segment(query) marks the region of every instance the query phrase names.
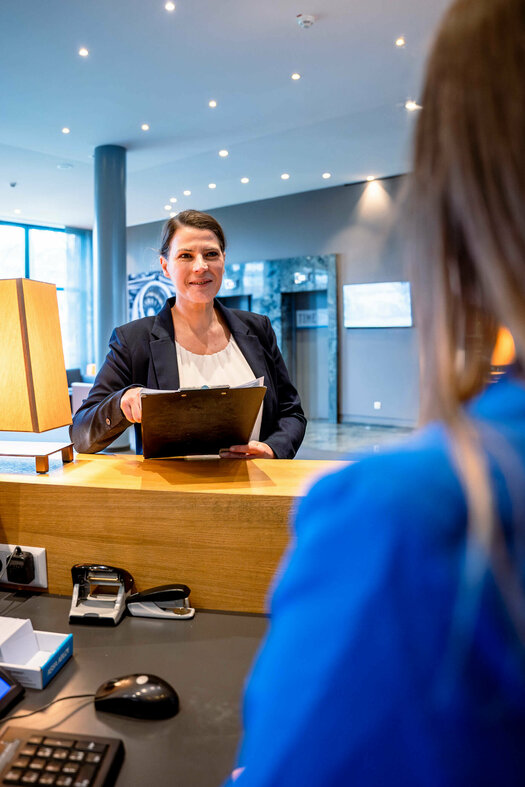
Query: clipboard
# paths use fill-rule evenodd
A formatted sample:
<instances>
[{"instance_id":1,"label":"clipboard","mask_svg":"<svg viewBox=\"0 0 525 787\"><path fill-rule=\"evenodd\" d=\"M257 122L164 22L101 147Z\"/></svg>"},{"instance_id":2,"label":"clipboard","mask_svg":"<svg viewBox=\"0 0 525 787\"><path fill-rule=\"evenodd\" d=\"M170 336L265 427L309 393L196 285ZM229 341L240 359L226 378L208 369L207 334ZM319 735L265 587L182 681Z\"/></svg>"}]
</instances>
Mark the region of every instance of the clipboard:
<instances>
[{"instance_id":1,"label":"clipboard","mask_svg":"<svg viewBox=\"0 0 525 787\"><path fill-rule=\"evenodd\" d=\"M233 388L228 387L147 392L141 392L142 414L142 437L144 458L181 457L196 455L218 455L221 449L248 442L266 391L266 386Z\"/></svg>"}]
</instances>

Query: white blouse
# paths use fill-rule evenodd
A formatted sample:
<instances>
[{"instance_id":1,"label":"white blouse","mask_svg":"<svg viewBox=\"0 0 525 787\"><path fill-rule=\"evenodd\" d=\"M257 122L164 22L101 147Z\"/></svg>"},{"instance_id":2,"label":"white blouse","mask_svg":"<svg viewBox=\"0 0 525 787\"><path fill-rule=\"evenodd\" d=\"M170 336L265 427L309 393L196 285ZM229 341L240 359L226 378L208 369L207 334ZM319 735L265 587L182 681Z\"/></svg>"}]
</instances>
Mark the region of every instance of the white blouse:
<instances>
[{"instance_id":1,"label":"white blouse","mask_svg":"<svg viewBox=\"0 0 525 787\"><path fill-rule=\"evenodd\" d=\"M175 341L176 347L180 388L191 388L207 386L227 385L233 387L245 384L256 379L253 372L232 335L228 344L223 350L216 353L205 355L192 353ZM261 405L249 440L259 440L263 405Z\"/></svg>"}]
</instances>

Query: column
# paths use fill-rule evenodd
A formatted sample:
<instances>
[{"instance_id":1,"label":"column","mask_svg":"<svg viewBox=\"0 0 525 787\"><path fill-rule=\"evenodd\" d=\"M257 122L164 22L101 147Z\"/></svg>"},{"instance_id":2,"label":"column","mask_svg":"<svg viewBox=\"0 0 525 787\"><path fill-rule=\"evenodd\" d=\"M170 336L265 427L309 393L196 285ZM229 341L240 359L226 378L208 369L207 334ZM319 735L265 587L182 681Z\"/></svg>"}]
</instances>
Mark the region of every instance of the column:
<instances>
[{"instance_id":1,"label":"column","mask_svg":"<svg viewBox=\"0 0 525 787\"><path fill-rule=\"evenodd\" d=\"M95 214L93 238L94 270L94 316L95 360L98 369L105 358L109 338L114 327L128 321L126 261L126 149L116 145L105 145L95 148Z\"/></svg>"}]
</instances>

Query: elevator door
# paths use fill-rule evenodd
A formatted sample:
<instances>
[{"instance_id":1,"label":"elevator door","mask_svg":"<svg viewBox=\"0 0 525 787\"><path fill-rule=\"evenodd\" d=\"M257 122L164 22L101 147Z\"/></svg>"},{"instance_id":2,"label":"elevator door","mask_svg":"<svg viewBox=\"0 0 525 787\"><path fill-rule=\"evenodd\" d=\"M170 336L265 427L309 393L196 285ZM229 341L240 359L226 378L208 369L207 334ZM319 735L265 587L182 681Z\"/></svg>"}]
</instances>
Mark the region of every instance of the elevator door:
<instances>
[{"instance_id":1,"label":"elevator door","mask_svg":"<svg viewBox=\"0 0 525 787\"><path fill-rule=\"evenodd\" d=\"M299 392L306 416L310 419L328 419L329 415L327 297L326 291L283 293L283 349L293 381Z\"/></svg>"}]
</instances>

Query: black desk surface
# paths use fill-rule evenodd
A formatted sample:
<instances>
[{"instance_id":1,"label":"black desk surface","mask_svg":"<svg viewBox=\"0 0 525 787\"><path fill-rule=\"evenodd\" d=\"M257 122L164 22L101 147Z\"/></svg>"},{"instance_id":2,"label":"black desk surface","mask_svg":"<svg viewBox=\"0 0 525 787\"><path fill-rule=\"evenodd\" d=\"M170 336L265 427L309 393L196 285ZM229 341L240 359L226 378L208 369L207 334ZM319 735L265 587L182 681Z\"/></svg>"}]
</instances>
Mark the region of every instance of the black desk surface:
<instances>
[{"instance_id":1,"label":"black desk surface","mask_svg":"<svg viewBox=\"0 0 525 787\"><path fill-rule=\"evenodd\" d=\"M146 619L126 617L114 628L68 624L69 599L44 595L31 597L21 603L12 596L0 600L0 616L30 618L35 630L73 633L74 655L43 691L27 689L24 699L13 710L13 715L35 709L61 696L93 692L106 680L128 674L145 672L158 675L171 683L179 695L181 707L179 714L170 720L144 721L95 711L92 700L80 699L65 701L27 719L12 721L13 725L116 737L123 739L126 753L116 787L131 787L185 785L189 787L218 787L232 769L240 732L240 706L244 681L267 625L265 617L198 611L192 621Z\"/></svg>"}]
</instances>

